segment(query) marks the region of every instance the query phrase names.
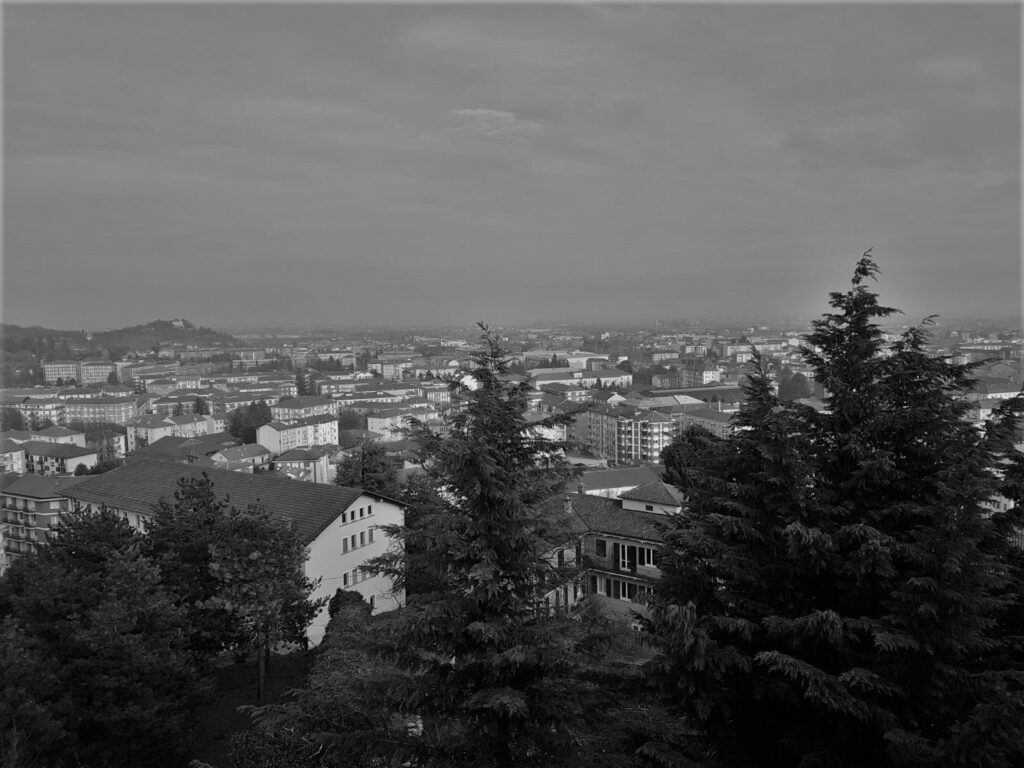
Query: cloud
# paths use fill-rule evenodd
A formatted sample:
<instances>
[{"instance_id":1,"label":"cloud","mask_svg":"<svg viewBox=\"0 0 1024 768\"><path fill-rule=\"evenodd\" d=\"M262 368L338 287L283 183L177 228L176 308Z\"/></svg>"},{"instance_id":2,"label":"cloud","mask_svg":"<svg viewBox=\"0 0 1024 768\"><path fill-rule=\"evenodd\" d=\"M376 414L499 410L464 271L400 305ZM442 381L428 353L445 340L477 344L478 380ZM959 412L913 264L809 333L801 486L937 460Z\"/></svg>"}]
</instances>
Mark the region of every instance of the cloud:
<instances>
[{"instance_id":1,"label":"cloud","mask_svg":"<svg viewBox=\"0 0 1024 768\"><path fill-rule=\"evenodd\" d=\"M544 131L544 126L541 122L522 118L514 112L484 108L453 109L453 114L462 120L452 131L456 133L474 134L496 139L524 142L541 135Z\"/></svg>"},{"instance_id":2,"label":"cloud","mask_svg":"<svg viewBox=\"0 0 1024 768\"><path fill-rule=\"evenodd\" d=\"M925 58L919 62L920 69L927 74L944 82L952 84L982 80L985 76L985 72L981 62L974 58L965 56L941 56Z\"/></svg>"}]
</instances>

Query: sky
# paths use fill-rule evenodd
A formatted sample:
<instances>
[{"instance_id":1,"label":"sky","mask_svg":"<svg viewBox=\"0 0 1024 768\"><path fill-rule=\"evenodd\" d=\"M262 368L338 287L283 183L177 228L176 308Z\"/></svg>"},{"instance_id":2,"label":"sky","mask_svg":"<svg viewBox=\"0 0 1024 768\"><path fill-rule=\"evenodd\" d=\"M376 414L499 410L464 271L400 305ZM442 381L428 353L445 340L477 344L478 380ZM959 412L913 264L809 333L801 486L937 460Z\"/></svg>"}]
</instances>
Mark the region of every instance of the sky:
<instances>
[{"instance_id":1,"label":"sky","mask_svg":"<svg viewBox=\"0 0 1024 768\"><path fill-rule=\"evenodd\" d=\"M870 247L881 269L880 297L915 322L923 316L1019 315L1021 302L1020 189L1021 12L1018 5L573 5L5 5L4 13L3 321L22 325L101 330L180 316L211 327L473 324L634 323L660 318L813 317L825 310L828 291L847 289L856 260Z\"/></svg>"}]
</instances>

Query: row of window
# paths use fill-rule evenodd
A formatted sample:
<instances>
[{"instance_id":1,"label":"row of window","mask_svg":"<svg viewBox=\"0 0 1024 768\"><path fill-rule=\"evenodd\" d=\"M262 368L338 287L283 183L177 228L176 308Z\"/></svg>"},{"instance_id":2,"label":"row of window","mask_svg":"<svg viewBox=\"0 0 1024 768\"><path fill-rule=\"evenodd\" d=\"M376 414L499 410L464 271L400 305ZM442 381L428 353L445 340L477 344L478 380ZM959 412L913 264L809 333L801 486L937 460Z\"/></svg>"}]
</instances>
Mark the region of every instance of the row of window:
<instances>
[{"instance_id":1,"label":"row of window","mask_svg":"<svg viewBox=\"0 0 1024 768\"><path fill-rule=\"evenodd\" d=\"M345 587L352 586L373 577L373 574L366 571L361 568L357 568L345 573L342 576L342 586ZM371 597L371 608L373 604Z\"/></svg>"},{"instance_id":2,"label":"row of window","mask_svg":"<svg viewBox=\"0 0 1024 768\"><path fill-rule=\"evenodd\" d=\"M656 567L657 563L658 553L656 549L649 547L615 544L613 548L618 550L618 568L625 570L631 569L633 557L635 552L635 566ZM608 557L608 542L603 539L595 539L595 557Z\"/></svg>"},{"instance_id":3,"label":"row of window","mask_svg":"<svg viewBox=\"0 0 1024 768\"><path fill-rule=\"evenodd\" d=\"M354 509L350 511L347 510L342 512L342 524L354 521L358 519L362 519L366 516L372 516L372 504L365 507L361 507L357 510Z\"/></svg>"},{"instance_id":4,"label":"row of window","mask_svg":"<svg viewBox=\"0 0 1024 768\"><path fill-rule=\"evenodd\" d=\"M374 543L374 528L370 528L366 530L350 536L343 537L341 541L343 554L361 547Z\"/></svg>"},{"instance_id":5,"label":"row of window","mask_svg":"<svg viewBox=\"0 0 1024 768\"><path fill-rule=\"evenodd\" d=\"M593 593L627 601L641 601L652 592L651 588L645 585L617 579L591 576L591 589Z\"/></svg>"}]
</instances>

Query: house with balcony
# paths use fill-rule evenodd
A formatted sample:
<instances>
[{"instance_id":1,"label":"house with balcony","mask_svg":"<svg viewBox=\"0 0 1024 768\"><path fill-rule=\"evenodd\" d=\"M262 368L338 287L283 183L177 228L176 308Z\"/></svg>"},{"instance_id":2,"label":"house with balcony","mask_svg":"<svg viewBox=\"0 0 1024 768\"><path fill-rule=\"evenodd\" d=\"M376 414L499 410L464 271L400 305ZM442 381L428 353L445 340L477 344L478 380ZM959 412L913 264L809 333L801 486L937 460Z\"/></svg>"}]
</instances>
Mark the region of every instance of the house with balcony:
<instances>
[{"instance_id":1,"label":"house with balcony","mask_svg":"<svg viewBox=\"0 0 1024 768\"><path fill-rule=\"evenodd\" d=\"M54 475L73 474L79 465L83 465L90 470L99 462L98 451L94 448L84 447L61 443L55 443L33 440L20 444L25 453L25 466L27 474L44 475Z\"/></svg>"},{"instance_id":2,"label":"house with balcony","mask_svg":"<svg viewBox=\"0 0 1024 768\"><path fill-rule=\"evenodd\" d=\"M336 419L338 414L338 404L331 399L309 396L303 396L280 401L271 406L272 417L276 420L288 421L315 416L329 415Z\"/></svg>"},{"instance_id":3,"label":"house with balcony","mask_svg":"<svg viewBox=\"0 0 1024 768\"><path fill-rule=\"evenodd\" d=\"M61 512L71 508L71 504L67 498L61 495L63 491L83 481L85 477L61 477L29 475L21 477L5 477L0 493L0 526L2 530L3 548L8 560L35 552L37 547L52 539Z\"/></svg>"}]
</instances>

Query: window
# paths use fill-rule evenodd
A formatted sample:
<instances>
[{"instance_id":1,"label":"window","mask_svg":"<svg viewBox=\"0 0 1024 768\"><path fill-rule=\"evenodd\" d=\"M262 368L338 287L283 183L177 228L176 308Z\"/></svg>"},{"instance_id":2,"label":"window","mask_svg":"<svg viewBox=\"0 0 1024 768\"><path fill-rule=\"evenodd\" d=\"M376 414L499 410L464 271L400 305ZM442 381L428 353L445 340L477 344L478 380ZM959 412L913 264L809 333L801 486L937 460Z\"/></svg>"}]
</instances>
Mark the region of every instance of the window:
<instances>
[{"instance_id":1,"label":"window","mask_svg":"<svg viewBox=\"0 0 1024 768\"><path fill-rule=\"evenodd\" d=\"M343 537L342 542L342 550L343 554L348 552L349 548L348 538L347 537Z\"/></svg>"},{"instance_id":2,"label":"window","mask_svg":"<svg viewBox=\"0 0 1024 768\"><path fill-rule=\"evenodd\" d=\"M343 587L347 587L349 584L349 575L350 574L346 573L342 575Z\"/></svg>"},{"instance_id":3,"label":"window","mask_svg":"<svg viewBox=\"0 0 1024 768\"><path fill-rule=\"evenodd\" d=\"M627 548L625 545L619 547L619 568L622 570L629 570L628 546Z\"/></svg>"},{"instance_id":4,"label":"window","mask_svg":"<svg viewBox=\"0 0 1024 768\"><path fill-rule=\"evenodd\" d=\"M603 557L607 556L607 542L601 539L597 539L595 543L595 555L598 557Z\"/></svg>"},{"instance_id":5,"label":"window","mask_svg":"<svg viewBox=\"0 0 1024 768\"><path fill-rule=\"evenodd\" d=\"M645 505L645 510L648 511L653 511L653 505Z\"/></svg>"},{"instance_id":6,"label":"window","mask_svg":"<svg viewBox=\"0 0 1024 768\"><path fill-rule=\"evenodd\" d=\"M642 547L638 549L638 565L643 566L647 566L649 567L654 565L654 550L649 548Z\"/></svg>"},{"instance_id":7,"label":"window","mask_svg":"<svg viewBox=\"0 0 1024 768\"><path fill-rule=\"evenodd\" d=\"M359 540L360 546L365 546L366 541L365 540L365 532L360 532L359 535Z\"/></svg>"},{"instance_id":8,"label":"window","mask_svg":"<svg viewBox=\"0 0 1024 768\"><path fill-rule=\"evenodd\" d=\"M372 514L372 505L368 505L367 508L367 516L373 515Z\"/></svg>"},{"instance_id":9,"label":"window","mask_svg":"<svg viewBox=\"0 0 1024 768\"><path fill-rule=\"evenodd\" d=\"M347 511L343 511L342 516L342 523L344 524L348 522L348 518L347 520L348 515Z\"/></svg>"},{"instance_id":10,"label":"window","mask_svg":"<svg viewBox=\"0 0 1024 768\"><path fill-rule=\"evenodd\" d=\"M354 549L356 548L356 536L357 535L353 534L351 535L350 544L351 548Z\"/></svg>"},{"instance_id":11,"label":"window","mask_svg":"<svg viewBox=\"0 0 1024 768\"><path fill-rule=\"evenodd\" d=\"M359 517L361 520L364 516L364 509L365 508L361 507L359 509Z\"/></svg>"},{"instance_id":12,"label":"window","mask_svg":"<svg viewBox=\"0 0 1024 768\"><path fill-rule=\"evenodd\" d=\"M369 543L373 543L374 539L374 530L375 529L372 528L368 529L368 539Z\"/></svg>"},{"instance_id":13,"label":"window","mask_svg":"<svg viewBox=\"0 0 1024 768\"><path fill-rule=\"evenodd\" d=\"M369 604L371 608L371 612L375 607L375 596L371 595L369 598Z\"/></svg>"}]
</instances>

